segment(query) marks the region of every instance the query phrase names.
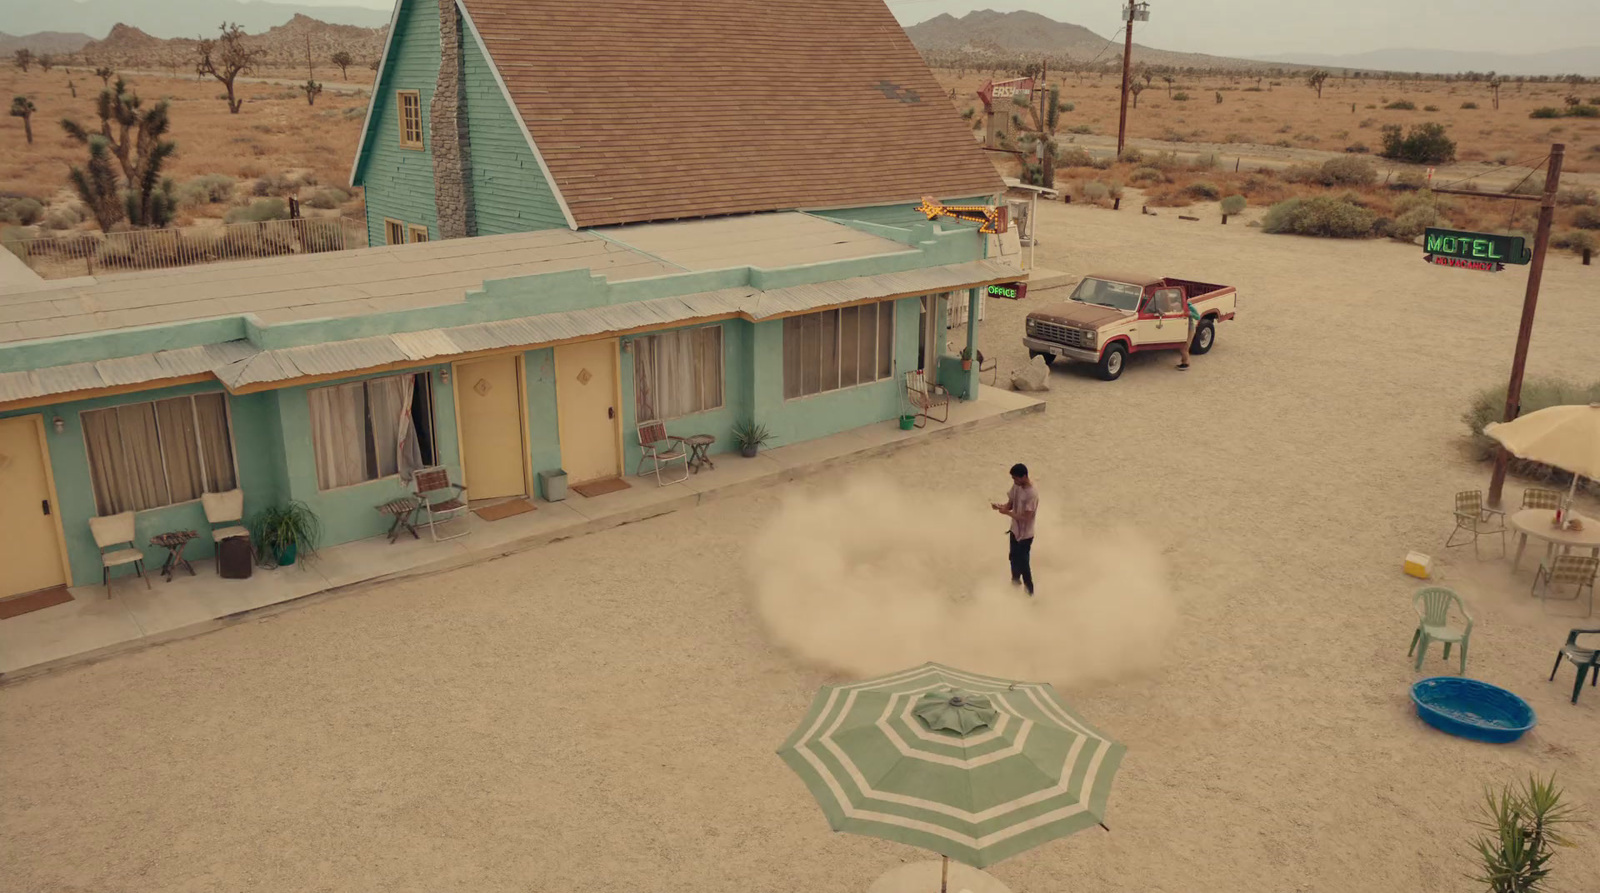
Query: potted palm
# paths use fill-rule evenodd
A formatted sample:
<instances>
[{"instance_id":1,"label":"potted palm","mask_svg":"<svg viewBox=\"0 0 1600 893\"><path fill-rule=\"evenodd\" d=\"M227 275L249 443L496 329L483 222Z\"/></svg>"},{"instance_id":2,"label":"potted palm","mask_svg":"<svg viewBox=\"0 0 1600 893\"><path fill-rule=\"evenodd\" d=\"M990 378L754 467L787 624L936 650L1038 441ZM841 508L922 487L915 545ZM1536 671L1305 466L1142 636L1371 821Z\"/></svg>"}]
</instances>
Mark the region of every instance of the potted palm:
<instances>
[{"instance_id":1,"label":"potted palm","mask_svg":"<svg viewBox=\"0 0 1600 893\"><path fill-rule=\"evenodd\" d=\"M320 518L306 505L296 499L286 503L269 507L255 516L251 523L252 536L263 566L273 567L293 565L300 555L314 556L321 533Z\"/></svg>"},{"instance_id":2,"label":"potted palm","mask_svg":"<svg viewBox=\"0 0 1600 893\"><path fill-rule=\"evenodd\" d=\"M737 424L733 427L733 439L739 446L741 455L747 458L756 456L759 448L771 439L771 435L768 429L752 420L748 420Z\"/></svg>"}]
</instances>

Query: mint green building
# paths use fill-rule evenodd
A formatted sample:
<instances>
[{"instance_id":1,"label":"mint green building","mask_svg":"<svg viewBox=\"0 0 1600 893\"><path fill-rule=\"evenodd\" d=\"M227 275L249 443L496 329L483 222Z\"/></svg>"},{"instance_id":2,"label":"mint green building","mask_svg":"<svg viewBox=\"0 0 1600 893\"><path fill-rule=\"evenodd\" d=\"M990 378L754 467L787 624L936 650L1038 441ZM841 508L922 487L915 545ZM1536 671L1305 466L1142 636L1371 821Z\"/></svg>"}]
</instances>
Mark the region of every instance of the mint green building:
<instances>
[{"instance_id":1,"label":"mint green building","mask_svg":"<svg viewBox=\"0 0 1600 893\"><path fill-rule=\"evenodd\" d=\"M759 422L783 445L895 419L905 408L905 374L919 369L963 400L977 396L976 377L945 349L945 318L953 300L975 321L981 289L1024 276L975 225L919 214L923 194L960 204L993 204L1002 184L915 53L862 33L861 17L894 21L877 0L830 0L858 15L805 26L806 41L827 40L841 54L837 67L789 80L782 96L759 90L771 121L749 121L734 101L696 98L690 82L714 71L756 84L794 68L783 49L734 54L695 25L592 28L611 4L528 3L513 10L486 4L400 0L352 176L365 191L372 248L0 288L0 473L10 498L0 502L0 527L10 534L0 565L0 596L102 579L90 518L134 512L136 545L154 567L164 554L148 540L168 530L208 530L199 496L240 489L247 516L292 498L320 516L326 545L383 534L391 521L374 507L409 492L412 469L444 465L474 500L544 495L539 482L558 472L573 484L635 474L641 465L640 425L660 421L672 435L710 434L714 452L730 450L736 423ZM794 16L753 23L770 46L796 39ZM185 554L205 559L213 545L202 535ZM619 95L640 97L621 117L610 101ZM604 94L582 93L598 66Z\"/></svg>"}]
</instances>

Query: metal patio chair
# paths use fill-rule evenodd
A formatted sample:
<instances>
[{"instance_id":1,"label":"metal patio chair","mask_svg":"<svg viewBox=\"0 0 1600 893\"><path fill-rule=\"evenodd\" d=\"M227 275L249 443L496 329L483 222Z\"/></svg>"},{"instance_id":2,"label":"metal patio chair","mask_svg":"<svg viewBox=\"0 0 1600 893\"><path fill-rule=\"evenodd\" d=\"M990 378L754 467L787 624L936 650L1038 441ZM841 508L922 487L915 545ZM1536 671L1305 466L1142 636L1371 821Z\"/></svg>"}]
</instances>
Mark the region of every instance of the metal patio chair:
<instances>
[{"instance_id":1,"label":"metal patio chair","mask_svg":"<svg viewBox=\"0 0 1600 893\"><path fill-rule=\"evenodd\" d=\"M1555 600L1575 602L1582 597L1584 590L1588 589L1589 597L1585 617L1592 616L1596 578L1600 570L1600 559L1592 556L1554 555L1542 560L1537 570L1530 593L1539 595L1542 604L1552 599L1550 592L1553 587L1569 584L1575 586L1572 596L1557 596Z\"/></svg>"},{"instance_id":2,"label":"metal patio chair","mask_svg":"<svg viewBox=\"0 0 1600 893\"><path fill-rule=\"evenodd\" d=\"M417 524L427 524L434 542L449 540L466 536L471 532L470 528L448 536L440 536L437 531L440 523L463 517L468 510L468 505L464 497L465 487L450 481L447 469L441 466L419 468L414 474L414 484L417 498L421 503L416 510L421 514Z\"/></svg>"},{"instance_id":3,"label":"metal patio chair","mask_svg":"<svg viewBox=\"0 0 1600 893\"><path fill-rule=\"evenodd\" d=\"M915 424L919 429L925 426L929 419L943 423L948 421L950 395L941 386L928 384L923 370L912 370L905 373L905 383L907 399L918 420ZM936 410L941 415L935 416Z\"/></svg>"},{"instance_id":4,"label":"metal patio chair","mask_svg":"<svg viewBox=\"0 0 1600 893\"><path fill-rule=\"evenodd\" d=\"M1468 541L1454 542L1455 535L1465 530L1471 537L1475 557L1479 557L1478 541L1481 537L1499 534L1502 542L1502 557L1505 557L1506 535L1504 512L1483 506L1483 492L1479 490L1457 492L1455 499L1455 526L1445 544L1448 549L1466 545Z\"/></svg>"},{"instance_id":5,"label":"metal patio chair","mask_svg":"<svg viewBox=\"0 0 1600 893\"><path fill-rule=\"evenodd\" d=\"M666 431L664 423L659 421L640 423L636 429L641 451L641 458L635 470L635 476L641 476L646 463L653 463L658 486L681 482L687 479L690 473L688 465L689 451L682 438L670 435ZM662 474L664 468L669 470L673 463L682 463L682 477L664 478Z\"/></svg>"},{"instance_id":6,"label":"metal patio chair","mask_svg":"<svg viewBox=\"0 0 1600 893\"><path fill-rule=\"evenodd\" d=\"M1559 509L1564 495L1560 491L1540 488L1529 488L1524 490L1522 496L1521 509Z\"/></svg>"}]
</instances>

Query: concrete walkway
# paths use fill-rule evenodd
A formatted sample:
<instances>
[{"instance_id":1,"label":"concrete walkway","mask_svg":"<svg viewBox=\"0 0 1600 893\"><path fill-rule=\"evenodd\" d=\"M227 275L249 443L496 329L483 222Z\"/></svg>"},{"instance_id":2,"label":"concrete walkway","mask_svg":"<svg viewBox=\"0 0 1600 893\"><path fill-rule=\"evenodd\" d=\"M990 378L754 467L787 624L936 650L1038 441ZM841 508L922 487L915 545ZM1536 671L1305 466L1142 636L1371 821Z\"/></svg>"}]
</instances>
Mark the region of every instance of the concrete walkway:
<instances>
[{"instance_id":1,"label":"concrete walkway","mask_svg":"<svg viewBox=\"0 0 1600 893\"><path fill-rule=\"evenodd\" d=\"M926 428L903 432L892 422L863 427L821 439L768 450L749 460L732 453L713 456L717 467L694 474L682 483L658 487L653 476L629 478L630 488L590 499L573 493L557 504L535 499L536 510L489 523L467 514L470 536L434 543L423 528L421 542L404 533L393 545L384 536L323 548L311 562L273 570L257 569L249 580L221 580L210 560L195 561L196 576L180 570L171 583L155 575L150 590L135 577L116 577L109 598L103 586L74 587L70 602L0 621L0 683L102 659L114 654L198 634L398 578L442 571L695 506L700 503L787 482L863 457L888 454L908 445L1044 410L1044 402L1030 395L984 387L977 401L952 404L948 424L930 422Z\"/></svg>"}]
</instances>

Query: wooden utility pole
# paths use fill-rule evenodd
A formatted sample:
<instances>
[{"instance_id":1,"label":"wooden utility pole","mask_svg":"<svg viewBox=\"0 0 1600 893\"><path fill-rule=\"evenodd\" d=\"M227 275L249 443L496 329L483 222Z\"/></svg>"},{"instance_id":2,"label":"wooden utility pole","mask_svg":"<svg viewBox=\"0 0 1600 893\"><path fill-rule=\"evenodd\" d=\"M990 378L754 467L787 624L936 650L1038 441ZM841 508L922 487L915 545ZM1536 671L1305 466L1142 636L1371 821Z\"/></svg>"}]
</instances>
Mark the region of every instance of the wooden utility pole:
<instances>
[{"instance_id":1,"label":"wooden utility pole","mask_svg":"<svg viewBox=\"0 0 1600 893\"><path fill-rule=\"evenodd\" d=\"M1564 156L1564 144L1553 144L1548 161L1545 188L1541 199L1534 246L1531 260L1503 418L1506 423L1514 420L1520 414L1520 397L1525 365L1552 222ZM1510 453L1500 444L1496 452L1488 500L1491 506L1499 508Z\"/></svg>"},{"instance_id":2,"label":"wooden utility pole","mask_svg":"<svg viewBox=\"0 0 1600 893\"><path fill-rule=\"evenodd\" d=\"M1121 157L1125 143L1131 67L1132 33L1134 20L1148 21L1148 3L1137 0L1129 0L1123 14L1127 21L1126 27L1121 92L1117 157Z\"/></svg>"}]
</instances>

